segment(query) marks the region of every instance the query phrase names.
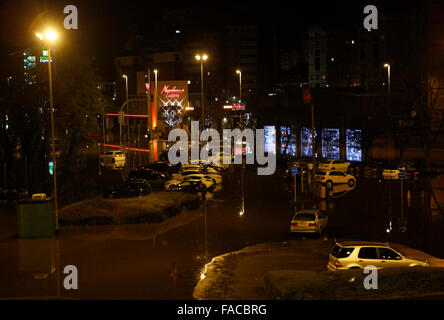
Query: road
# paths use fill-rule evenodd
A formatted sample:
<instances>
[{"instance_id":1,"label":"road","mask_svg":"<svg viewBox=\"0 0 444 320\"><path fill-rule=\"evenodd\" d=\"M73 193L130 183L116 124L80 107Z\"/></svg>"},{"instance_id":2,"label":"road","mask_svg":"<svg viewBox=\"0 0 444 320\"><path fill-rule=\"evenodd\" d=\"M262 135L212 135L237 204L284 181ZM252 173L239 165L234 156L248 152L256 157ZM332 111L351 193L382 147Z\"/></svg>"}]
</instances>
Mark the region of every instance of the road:
<instances>
[{"instance_id":1,"label":"road","mask_svg":"<svg viewBox=\"0 0 444 320\"><path fill-rule=\"evenodd\" d=\"M252 245L270 242L277 242L296 239L289 233L289 223L294 213L294 207L290 202L292 195L286 190L287 184L279 174L268 176L258 176L253 168L245 170L242 180L240 168L236 168L226 174L223 190L198 211L192 213L192 219L153 236L153 230L143 225L122 226L78 227L61 228L59 235L52 239L13 239L15 218L13 210L2 210L0 228L0 298L35 297L60 297L78 299L192 299L193 290L206 263L216 256ZM326 206L329 217L329 238L342 238L386 240L387 208L386 198L388 183L362 180L358 182L357 188L343 197L324 204L306 202L306 207L314 205ZM415 218L413 209L404 213L417 222L405 234L394 230L390 234L391 240L411 244L438 257L444 258L444 243L441 233L428 232L430 239L426 242L422 241L424 229L416 229L420 224L420 218ZM63 268L68 265L76 265L79 276L79 290L64 290L63 285ZM396 191L392 184L392 217L394 221L399 213L396 207ZM312 261L304 257L304 265L308 268L319 265L319 259ZM243 216L239 215L242 205L241 180L243 181L245 206ZM178 277L172 277L173 268L177 269ZM428 227L441 229L442 223ZM323 239L312 239L319 242ZM427 243L432 244L424 249Z\"/></svg>"}]
</instances>

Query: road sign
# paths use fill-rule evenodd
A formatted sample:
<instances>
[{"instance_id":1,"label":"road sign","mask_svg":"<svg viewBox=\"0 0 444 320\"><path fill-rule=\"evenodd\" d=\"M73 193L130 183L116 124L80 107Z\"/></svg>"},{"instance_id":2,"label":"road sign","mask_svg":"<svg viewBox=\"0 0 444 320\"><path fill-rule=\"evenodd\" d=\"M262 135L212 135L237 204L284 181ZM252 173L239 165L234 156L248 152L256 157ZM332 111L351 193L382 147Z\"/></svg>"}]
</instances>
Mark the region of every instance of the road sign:
<instances>
[{"instance_id":1,"label":"road sign","mask_svg":"<svg viewBox=\"0 0 444 320\"><path fill-rule=\"evenodd\" d=\"M298 171L298 168L296 167L292 167L291 169L291 173L295 175L297 175Z\"/></svg>"}]
</instances>

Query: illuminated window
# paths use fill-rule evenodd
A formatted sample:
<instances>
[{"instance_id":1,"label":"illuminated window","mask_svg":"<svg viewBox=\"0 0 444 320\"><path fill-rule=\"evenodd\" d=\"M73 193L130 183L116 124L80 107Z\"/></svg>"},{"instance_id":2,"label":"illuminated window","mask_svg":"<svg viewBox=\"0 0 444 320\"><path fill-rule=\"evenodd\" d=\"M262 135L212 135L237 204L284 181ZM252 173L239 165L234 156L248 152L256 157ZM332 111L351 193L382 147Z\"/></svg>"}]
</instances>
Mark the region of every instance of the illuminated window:
<instances>
[{"instance_id":1,"label":"illuminated window","mask_svg":"<svg viewBox=\"0 0 444 320\"><path fill-rule=\"evenodd\" d=\"M359 129L346 129L346 156L348 161L362 161L361 139L361 130Z\"/></svg>"},{"instance_id":2,"label":"illuminated window","mask_svg":"<svg viewBox=\"0 0 444 320\"><path fill-rule=\"evenodd\" d=\"M296 144L296 135L291 133L290 127L285 126L281 126L280 128L281 132L281 148L280 153L296 157L297 153Z\"/></svg>"},{"instance_id":3,"label":"illuminated window","mask_svg":"<svg viewBox=\"0 0 444 320\"><path fill-rule=\"evenodd\" d=\"M312 137L311 128L303 127L301 130L301 152L302 156L309 157L313 156L312 155ZM315 137L317 136L316 129L315 131Z\"/></svg>"},{"instance_id":4,"label":"illuminated window","mask_svg":"<svg viewBox=\"0 0 444 320\"><path fill-rule=\"evenodd\" d=\"M339 142L340 136L339 129L331 129L323 128L322 131L322 155L324 158L333 159L339 159L340 157L340 140Z\"/></svg>"},{"instance_id":5,"label":"illuminated window","mask_svg":"<svg viewBox=\"0 0 444 320\"><path fill-rule=\"evenodd\" d=\"M273 155L276 151L276 130L275 126L264 126L264 152L269 153L273 153Z\"/></svg>"}]
</instances>

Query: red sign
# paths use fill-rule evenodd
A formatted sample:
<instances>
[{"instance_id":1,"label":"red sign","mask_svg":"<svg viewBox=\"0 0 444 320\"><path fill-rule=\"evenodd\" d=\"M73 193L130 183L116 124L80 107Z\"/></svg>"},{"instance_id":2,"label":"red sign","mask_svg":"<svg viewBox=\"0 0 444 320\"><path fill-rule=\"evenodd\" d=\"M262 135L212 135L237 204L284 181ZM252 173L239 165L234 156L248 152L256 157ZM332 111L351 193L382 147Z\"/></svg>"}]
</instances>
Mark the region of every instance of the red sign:
<instances>
[{"instance_id":1,"label":"red sign","mask_svg":"<svg viewBox=\"0 0 444 320\"><path fill-rule=\"evenodd\" d=\"M146 87L146 91L150 91L150 85L148 81L145 85Z\"/></svg>"},{"instance_id":2,"label":"red sign","mask_svg":"<svg viewBox=\"0 0 444 320\"><path fill-rule=\"evenodd\" d=\"M245 107L245 105L237 104L233 104L232 110L236 111L245 110L246 105Z\"/></svg>"},{"instance_id":3,"label":"red sign","mask_svg":"<svg viewBox=\"0 0 444 320\"><path fill-rule=\"evenodd\" d=\"M311 93L309 88L307 88L303 90L303 103L307 104L311 103Z\"/></svg>"}]
</instances>

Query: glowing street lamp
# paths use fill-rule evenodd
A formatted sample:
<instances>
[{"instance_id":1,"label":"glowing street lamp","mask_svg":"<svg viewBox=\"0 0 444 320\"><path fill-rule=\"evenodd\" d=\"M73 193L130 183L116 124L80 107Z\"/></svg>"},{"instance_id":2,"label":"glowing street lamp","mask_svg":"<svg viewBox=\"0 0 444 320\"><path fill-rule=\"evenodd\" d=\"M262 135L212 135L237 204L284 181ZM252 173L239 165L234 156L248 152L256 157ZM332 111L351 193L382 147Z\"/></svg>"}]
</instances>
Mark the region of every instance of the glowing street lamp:
<instances>
[{"instance_id":1,"label":"glowing street lamp","mask_svg":"<svg viewBox=\"0 0 444 320\"><path fill-rule=\"evenodd\" d=\"M236 74L239 74L239 84L240 88L239 95L239 102L241 102L242 96L242 72L240 70L236 70Z\"/></svg>"},{"instance_id":2,"label":"glowing street lamp","mask_svg":"<svg viewBox=\"0 0 444 320\"><path fill-rule=\"evenodd\" d=\"M204 95L203 76L203 62L207 60L208 58L209 57L205 54L202 55L202 56L198 54L198 55L194 56L197 61L200 61L201 69L201 96L202 114L202 130L204 130L205 123L204 112Z\"/></svg>"},{"instance_id":3,"label":"glowing street lamp","mask_svg":"<svg viewBox=\"0 0 444 320\"><path fill-rule=\"evenodd\" d=\"M390 83L391 85L390 76L390 64L386 63L385 62L384 67L387 68L388 82L388 95L389 97L391 93L390 92Z\"/></svg>"},{"instance_id":4,"label":"glowing street lamp","mask_svg":"<svg viewBox=\"0 0 444 320\"><path fill-rule=\"evenodd\" d=\"M57 182L56 163L55 140L54 109L53 96L52 73L51 64L52 66L51 47L52 43L57 39L57 33L53 30L47 30L43 33L34 33L41 41L46 41L48 48L48 75L50 103L50 107L51 129L52 140L51 147L52 152L53 172L54 196L54 203L56 226L56 230L59 231L59 226L57 198Z\"/></svg>"},{"instance_id":5,"label":"glowing street lamp","mask_svg":"<svg viewBox=\"0 0 444 320\"><path fill-rule=\"evenodd\" d=\"M127 75L126 75L121 76L125 79L126 85L126 100L128 103L128 79Z\"/></svg>"}]
</instances>

